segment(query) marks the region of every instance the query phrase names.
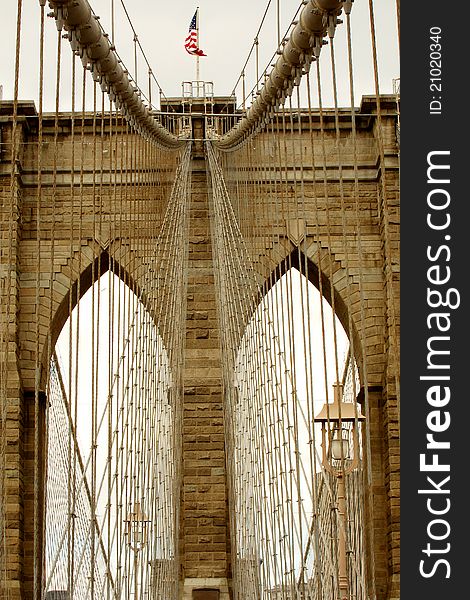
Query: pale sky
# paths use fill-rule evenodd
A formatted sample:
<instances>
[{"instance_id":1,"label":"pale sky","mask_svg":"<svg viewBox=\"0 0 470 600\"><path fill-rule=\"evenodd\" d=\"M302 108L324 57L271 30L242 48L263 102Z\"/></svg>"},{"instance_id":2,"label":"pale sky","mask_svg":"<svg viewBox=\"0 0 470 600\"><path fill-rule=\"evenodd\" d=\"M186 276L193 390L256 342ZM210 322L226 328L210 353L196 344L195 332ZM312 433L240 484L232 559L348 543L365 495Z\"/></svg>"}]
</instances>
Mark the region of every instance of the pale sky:
<instances>
[{"instance_id":1,"label":"pale sky","mask_svg":"<svg viewBox=\"0 0 470 600\"><path fill-rule=\"evenodd\" d=\"M159 2L155 0L126 0L125 4L152 68L166 96L181 96L181 82L196 78L195 58L186 53L183 46L191 19L198 4L200 9L200 46L208 56L200 59L200 79L214 82L214 95L226 95L231 93L242 69L269 0L240 0L233 2L218 0L179 0L171 2ZM375 0L375 9L381 92L392 92L392 80L399 76L396 15L396 0ZM23 0L22 64L20 78L20 99L38 99L38 60L39 0ZM352 13L353 47L355 70L356 96L374 93L369 20L368 0L355 0ZM0 54L3 58L0 70L0 83L3 87L3 99L12 99L14 68L17 0L3 0L0 28ZM116 48L130 73L134 73L133 35L125 17L120 0L114 0ZM277 48L277 0L272 0L264 27L259 37L259 63L261 73ZM54 97L56 29L53 19L47 18L46 23L46 57L45 110L53 110ZM100 18L104 30L111 34L111 7L113 0L90 0L91 7ZM279 0L280 10L281 34L285 32L300 4L300 0ZM336 40L338 64L344 54L346 24L339 26ZM147 68L142 59L138 61L138 82L145 93L148 89ZM64 40L64 82L69 77L70 61L68 42ZM256 69L253 59L247 68L247 90L254 85ZM62 110L67 110L67 87L64 85ZM343 78L339 77L340 96ZM154 99L157 92L156 88L151 92ZM345 91L344 104L348 101ZM51 10L46 5L46 14Z\"/></svg>"}]
</instances>

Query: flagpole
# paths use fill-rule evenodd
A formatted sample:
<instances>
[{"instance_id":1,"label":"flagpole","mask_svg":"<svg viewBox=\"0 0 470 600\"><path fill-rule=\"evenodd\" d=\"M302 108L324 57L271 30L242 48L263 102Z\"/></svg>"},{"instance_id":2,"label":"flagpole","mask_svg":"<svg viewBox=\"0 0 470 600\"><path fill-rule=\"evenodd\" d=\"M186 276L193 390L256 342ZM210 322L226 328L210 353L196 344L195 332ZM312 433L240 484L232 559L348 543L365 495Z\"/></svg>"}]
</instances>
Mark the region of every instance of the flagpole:
<instances>
[{"instance_id":1,"label":"flagpole","mask_svg":"<svg viewBox=\"0 0 470 600\"><path fill-rule=\"evenodd\" d=\"M199 46L199 7L197 7L196 14L196 22L197 40L198 48ZM198 54L196 57L196 81L199 81L200 73L200 63L199 65L200 58Z\"/></svg>"}]
</instances>

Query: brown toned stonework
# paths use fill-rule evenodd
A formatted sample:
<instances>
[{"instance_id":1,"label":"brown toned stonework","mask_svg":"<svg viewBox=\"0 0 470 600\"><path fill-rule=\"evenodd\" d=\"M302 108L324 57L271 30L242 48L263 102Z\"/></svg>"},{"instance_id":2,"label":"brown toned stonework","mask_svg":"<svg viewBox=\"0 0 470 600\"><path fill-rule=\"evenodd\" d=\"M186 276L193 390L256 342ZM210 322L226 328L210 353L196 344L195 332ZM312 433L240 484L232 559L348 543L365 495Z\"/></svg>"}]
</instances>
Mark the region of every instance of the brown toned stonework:
<instances>
[{"instance_id":1,"label":"brown toned stonework","mask_svg":"<svg viewBox=\"0 0 470 600\"><path fill-rule=\"evenodd\" d=\"M219 329L216 311L214 276L212 257L205 163L204 159L194 159L192 167L192 185L189 240L188 303L185 362L183 431L183 458L182 549L184 579L199 578L229 578L228 525L225 462L222 386L222 375L219 344Z\"/></svg>"},{"instance_id":2,"label":"brown toned stonework","mask_svg":"<svg viewBox=\"0 0 470 600\"><path fill-rule=\"evenodd\" d=\"M49 332L54 343L67 315L64 309L68 291L80 281L80 296L90 284L90 272L95 256L101 252L99 271L107 269L112 258L121 264L145 262L137 248L108 247L115 225L111 218L102 221L98 232L93 224L91 158L87 154L84 165L84 193L81 209L70 200L70 175L72 144L69 114L60 116L60 172L57 184L57 203L55 216L50 205L53 155L53 117L45 118L43 162L44 193L41 206L42 241L38 257L36 234L37 118L33 104L21 102L19 140L29 142L21 146L15 179L11 290L9 299L5 293L6 265L0 265L2 311L8 305L12 318L8 328L8 400L6 430L7 557L6 570L9 600L26 600L32 597L33 577L33 530L31 517L35 501L41 511L42 496L35 498L34 469L42 479L44 450L43 422L45 398L40 395L38 424L34 420L36 347L42 362ZM334 135L327 138L331 247L316 244L317 233L326 240L325 202L319 201L320 223L315 222L315 211L307 203L304 223L290 222L274 247L260 247L256 267L261 279L269 276L295 250L296 236L305 235L307 257L316 266L329 250L334 259L331 276L342 321L346 323L350 312L357 344L367 358L371 433L373 505L365 508L371 517L369 546L374 555L373 568L369 560L369 581L374 583L378 600L398 599L399 557L399 440L396 380L398 364L395 332L399 325L399 249L398 164L393 101L382 99L385 152L386 212L379 191L380 167L373 99L366 98L357 119L360 223L363 248L362 258L358 255L355 219L346 220L349 276L345 268L345 243L340 233L342 224ZM221 600L229 599L231 570L225 458L222 375L207 194L206 167L203 157L193 159L190 223L184 389L183 440L183 475L180 542L181 572L181 597L188 600L217 589ZM3 211L10 210L11 163L8 144L11 139L11 105L0 103L2 151L0 158L0 189ZM346 208L351 208L355 200L350 123L341 123ZM145 227L154 214L160 218L161 204L157 199L145 205L145 212L137 223L125 212L123 222L128 230ZM70 247L71 227L82 221L82 239ZM114 209L111 191L106 185L102 196L110 215ZM39 462L34 466L35 427L39 432ZM320 183L306 183L306 198L312 198ZM86 121L85 139L92 144L91 116ZM312 125L315 142L318 146L319 124L315 118ZM259 228L270 228L269 212L259 224ZM361 321L361 292L365 294L364 317ZM310 141L307 119L301 134ZM1 241L4 251L8 232L3 228ZM41 289L36 297L37 265ZM54 221L55 232L53 253L51 230ZM361 290L359 265L365 275ZM8 221L8 215L2 214L2 224Z\"/></svg>"}]
</instances>

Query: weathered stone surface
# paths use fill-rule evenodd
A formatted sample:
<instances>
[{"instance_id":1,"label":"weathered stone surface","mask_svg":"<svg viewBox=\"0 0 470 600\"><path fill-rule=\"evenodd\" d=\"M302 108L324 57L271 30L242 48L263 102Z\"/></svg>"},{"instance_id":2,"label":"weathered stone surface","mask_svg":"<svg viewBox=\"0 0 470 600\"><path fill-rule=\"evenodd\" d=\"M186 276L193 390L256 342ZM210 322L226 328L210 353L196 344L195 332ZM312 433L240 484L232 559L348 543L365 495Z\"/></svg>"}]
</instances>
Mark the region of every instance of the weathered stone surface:
<instances>
[{"instance_id":1,"label":"weathered stone surface","mask_svg":"<svg viewBox=\"0 0 470 600\"><path fill-rule=\"evenodd\" d=\"M24 600L32 598L34 478L35 461L42 468L44 435L39 435L40 457L34 453L34 429L42 430L43 404L38 424L34 422L34 392L38 365L43 367L49 343L53 345L68 314L69 293L75 302L90 286L92 269L103 273L114 259L124 274L132 270L135 286L145 287L147 246L142 246L141 239L155 240L163 219L166 198L171 187L172 159L160 164L153 153L143 154L148 172L159 179L158 196L149 195L147 181L134 195L146 199L137 205L119 195L120 186L129 186L129 172L118 173L115 187L110 174L113 155L116 166L124 158L125 144L118 144L110 152L107 120L104 137L94 150L92 117L86 116L85 151L81 157L79 126L76 122L74 150L69 115L60 116L59 168L54 172L53 118L45 117L44 130L42 187L38 214L37 177L37 118L31 104L20 105L21 124L18 136L18 165L11 190L11 122L4 116L1 127L3 151L0 156L1 234L2 256L11 258L11 266L0 264L1 311L11 319L5 329L3 355L7 368L6 462L7 584L11 600ZM333 130L328 133L326 143L328 198L323 197L322 181L314 179L313 157L305 154L305 211L299 224L292 175L300 159L298 148L290 146L286 223L275 240L253 234L254 220L258 231L270 230L276 202L266 203L262 214L254 204L241 224L262 286L302 239L308 260L327 271L333 290L338 313L347 331L351 315L355 348L361 348L368 366L368 394L372 457L371 465L373 501L367 508L374 524L370 529L376 572L372 575L379 600L398 597L399 551L399 437L396 381L398 372L399 296L398 162L392 111L383 102L385 136L384 183L387 194L381 193L380 168L373 104L369 99L357 121L358 188L355 181L350 124L342 123L343 195L340 191L337 152ZM203 158L193 161L191 219L183 419L183 477L181 527L182 592L184 600L190 600L193 588L220 589L220 600L227 600L231 578L224 448L223 392L219 347L220 332L217 320L205 167ZM315 152L320 149L318 122L314 118L313 129ZM103 175L97 185L92 172L98 158ZM266 138L259 145L259 152L276 142ZM96 221L98 194L103 207L102 216ZM45 390L44 367L39 390ZM256 182L259 195L263 193L263 182ZM302 135L310 141L310 133L304 128ZM73 178L71 174L73 153L75 157ZM150 169L157 161L158 173Z\"/></svg>"},{"instance_id":2,"label":"weathered stone surface","mask_svg":"<svg viewBox=\"0 0 470 600\"><path fill-rule=\"evenodd\" d=\"M226 489L223 416L221 397L222 389L222 379L212 257L209 244L208 251L203 253L199 252L201 239L210 242L210 230L205 165L203 160L194 159L192 173L192 191L190 219L187 328L184 387L183 454L182 555L184 579L229 577L230 561L227 540L228 519Z\"/></svg>"}]
</instances>

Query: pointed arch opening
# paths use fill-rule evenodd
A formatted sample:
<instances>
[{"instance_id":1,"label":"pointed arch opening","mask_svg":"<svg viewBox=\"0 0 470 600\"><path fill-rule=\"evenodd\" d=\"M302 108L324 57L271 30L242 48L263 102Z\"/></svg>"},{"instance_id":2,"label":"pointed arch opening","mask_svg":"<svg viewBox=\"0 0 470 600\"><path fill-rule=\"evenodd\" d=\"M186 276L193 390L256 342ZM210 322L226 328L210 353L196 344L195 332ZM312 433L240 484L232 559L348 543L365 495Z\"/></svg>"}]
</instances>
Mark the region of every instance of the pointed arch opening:
<instances>
[{"instance_id":1,"label":"pointed arch opening","mask_svg":"<svg viewBox=\"0 0 470 600\"><path fill-rule=\"evenodd\" d=\"M231 512L236 568L237 589L246 591L246 598L301 597L316 598L335 597L347 588L357 598L366 598L365 571L362 465L362 414L356 400L359 389L359 371L351 351L348 335L337 312L333 312L328 294L321 296L314 280L319 277L317 269L308 279L300 270L298 261L286 260L279 269L279 278L270 285L246 327L235 354L232 383L228 399L232 433L229 451L232 456L232 508ZM332 441L335 434L334 409L339 394L345 422L339 419L340 434L355 452L354 461L345 455L335 458L331 454ZM346 544L349 550L341 561L341 547ZM322 409L327 415L326 423L321 422ZM327 279L321 287L331 290ZM345 419L348 410L353 420ZM342 512L335 510L341 502Z\"/></svg>"},{"instance_id":2,"label":"pointed arch opening","mask_svg":"<svg viewBox=\"0 0 470 600\"><path fill-rule=\"evenodd\" d=\"M179 494L177 472L179 445L176 418L176 393L170 353L164 343L164 334L141 299L141 294L120 269L112 269L109 257L104 253L94 265L90 265L63 303L74 307L65 321L61 312L56 315L56 324L63 321L61 329L56 335L48 385L46 502L45 531L45 593L64 592L73 598L102 597L142 597L157 592L174 598L177 565L177 499Z\"/></svg>"},{"instance_id":3,"label":"pointed arch opening","mask_svg":"<svg viewBox=\"0 0 470 600\"><path fill-rule=\"evenodd\" d=\"M341 270L339 263L332 268L332 257L323 258L324 265L320 267L317 263L305 254L300 247L297 247L281 261L274 271L266 278L263 288L264 293L268 293L275 284L290 270L297 271L314 286L323 299L325 308L328 315L334 313L337 321L339 330L346 333L358 370L359 380L363 386L364 373L363 375L364 350L362 346L357 324L354 317L351 313L350 302L337 290L337 283L332 284L332 278L338 275L328 276L327 271ZM346 281L343 287L345 292L350 294L349 285ZM343 272L343 278L347 274Z\"/></svg>"}]
</instances>

